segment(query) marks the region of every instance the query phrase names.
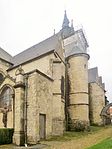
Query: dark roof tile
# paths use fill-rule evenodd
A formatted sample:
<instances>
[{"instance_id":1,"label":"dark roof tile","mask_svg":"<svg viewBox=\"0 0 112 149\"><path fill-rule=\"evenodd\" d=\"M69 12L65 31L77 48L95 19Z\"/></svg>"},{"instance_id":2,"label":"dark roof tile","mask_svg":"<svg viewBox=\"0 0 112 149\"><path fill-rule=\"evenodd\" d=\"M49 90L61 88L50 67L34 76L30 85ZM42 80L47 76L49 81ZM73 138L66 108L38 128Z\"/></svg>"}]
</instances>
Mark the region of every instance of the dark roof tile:
<instances>
[{"instance_id":1,"label":"dark roof tile","mask_svg":"<svg viewBox=\"0 0 112 149\"><path fill-rule=\"evenodd\" d=\"M11 63L12 56L5 51L1 48L0 49L0 58L6 61Z\"/></svg>"},{"instance_id":2,"label":"dark roof tile","mask_svg":"<svg viewBox=\"0 0 112 149\"><path fill-rule=\"evenodd\" d=\"M56 45L58 44L59 36L60 35L56 34L47 39L35 45L20 53L13 57L11 62L14 64L12 67L15 67L21 64L31 60L38 57L51 51L54 49L55 49Z\"/></svg>"}]
</instances>

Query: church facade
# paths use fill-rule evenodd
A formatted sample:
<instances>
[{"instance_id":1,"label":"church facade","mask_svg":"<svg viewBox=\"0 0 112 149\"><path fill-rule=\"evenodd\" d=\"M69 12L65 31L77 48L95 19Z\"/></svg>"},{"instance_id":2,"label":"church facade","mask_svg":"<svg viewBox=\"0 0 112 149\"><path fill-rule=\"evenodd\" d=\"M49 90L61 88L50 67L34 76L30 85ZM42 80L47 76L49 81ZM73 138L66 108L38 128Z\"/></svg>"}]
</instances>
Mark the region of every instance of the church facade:
<instances>
[{"instance_id":1,"label":"church facade","mask_svg":"<svg viewBox=\"0 0 112 149\"><path fill-rule=\"evenodd\" d=\"M13 57L4 50L0 48L0 128L14 128L13 144L14 143L18 145L29 144L36 144L40 139L44 139L49 137L53 135L62 135L65 130L72 130L77 129L79 123L84 129L88 129L91 124L95 124L102 125L102 120L100 116L101 111L106 104L105 90L105 86L102 82L102 77L98 75L98 71L97 67L95 68L88 69L88 61L90 57L87 52L88 44L82 29L75 31L72 22L70 27L69 25L69 21L65 12L62 28L58 33L24 51Z\"/></svg>"}]
</instances>

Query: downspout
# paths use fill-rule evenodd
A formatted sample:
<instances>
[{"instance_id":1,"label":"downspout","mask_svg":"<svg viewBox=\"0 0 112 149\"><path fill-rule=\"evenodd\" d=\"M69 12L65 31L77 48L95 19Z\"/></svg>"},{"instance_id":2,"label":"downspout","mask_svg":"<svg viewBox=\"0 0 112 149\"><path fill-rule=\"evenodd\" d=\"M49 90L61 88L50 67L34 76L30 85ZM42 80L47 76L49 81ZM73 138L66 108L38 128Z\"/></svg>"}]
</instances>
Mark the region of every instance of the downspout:
<instances>
[{"instance_id":1,"label":"downspout","mask_svg":"<svg viewBox=\"0 0 112 149\"><path fill-rule=\"evenodd\" d=\"M25 147L29 146L27 144L27 102L28 88L28 75L26 73L25 78L25 95L24 108L24 127L25 141Z\"/></svg>"},{"instance_id":2,"label":"downspout","mask_svg":"<svg viewBox=\"0 0 112 149\"><path fill-rule=\"evenodd\" d=\"M67 60L65 58L65 115L66 127L66 131L68 131L68 71L67 66L68 68Z\"/></svg>"}]
</instances>

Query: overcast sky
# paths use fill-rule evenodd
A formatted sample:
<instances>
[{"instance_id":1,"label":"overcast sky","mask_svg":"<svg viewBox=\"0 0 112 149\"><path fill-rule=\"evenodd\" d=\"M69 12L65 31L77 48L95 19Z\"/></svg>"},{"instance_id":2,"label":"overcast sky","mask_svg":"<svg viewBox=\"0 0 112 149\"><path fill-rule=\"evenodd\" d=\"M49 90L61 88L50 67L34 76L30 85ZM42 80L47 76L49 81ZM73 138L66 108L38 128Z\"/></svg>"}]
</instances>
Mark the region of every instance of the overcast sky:
<instances>
[{"instance_id":1,"label":"overcast sky","mask_svg":"<svg viewBox=\"0 0 112 149\"><path fill-rule=\"evenodd\" d=\"M90 54L89 67L94 67L98 66L99 70L99 75L103 76L103 81L106 85L107 94L106 94L109 100L112 101L112 60L111 56L112 46L112 40L111 42L112 36L112 0L0 0L0 46L5 50L12 55L15 55L22 51L52 35L53 35L54 31L58 32L61 28L64 14L64 10L66 9L69 20L73 19L75 28L78 28L75 26L83 26L89 44L88 53Z\"/></svg>"}]
</instances>

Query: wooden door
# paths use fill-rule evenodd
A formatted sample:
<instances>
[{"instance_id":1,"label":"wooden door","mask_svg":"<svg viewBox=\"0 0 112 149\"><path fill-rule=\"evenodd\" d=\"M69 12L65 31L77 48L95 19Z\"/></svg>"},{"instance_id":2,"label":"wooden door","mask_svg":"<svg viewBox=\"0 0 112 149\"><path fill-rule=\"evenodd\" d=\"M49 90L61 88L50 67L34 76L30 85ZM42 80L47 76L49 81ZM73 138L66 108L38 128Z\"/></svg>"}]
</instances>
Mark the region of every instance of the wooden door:
<instances>
[{"instance_id":1,"label":"wooden door","mask_svg":"<svg viewBox=\"0 0 112 149\"><path fill-rule=\"evenodd\" d=\"M40 114L39 117L39 131L40 139L45 139L46 135L46 115L44 114Z\"/></svg>"}]
</instances>

